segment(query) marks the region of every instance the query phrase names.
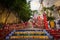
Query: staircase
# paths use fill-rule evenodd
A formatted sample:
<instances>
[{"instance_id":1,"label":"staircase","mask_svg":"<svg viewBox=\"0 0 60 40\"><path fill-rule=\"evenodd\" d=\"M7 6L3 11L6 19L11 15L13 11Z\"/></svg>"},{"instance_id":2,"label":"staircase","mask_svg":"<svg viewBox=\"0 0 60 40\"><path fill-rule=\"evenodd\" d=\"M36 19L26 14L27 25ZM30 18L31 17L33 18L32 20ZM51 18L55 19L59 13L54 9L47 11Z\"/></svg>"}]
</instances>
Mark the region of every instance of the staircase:
<instances>
[{"instance_id":1,"label":"staircase","mask_svg":"<svg viewBox=\"0 0 60 40\"><path fill-rule=\"evenodd\" d=\"M7 37L6 35L6 40L50 40L50 38L46 32L47 31L41 30L43 29L33 28L26 28L28 29L16 30L12 31Z\"/></svg>"}]
</instances>

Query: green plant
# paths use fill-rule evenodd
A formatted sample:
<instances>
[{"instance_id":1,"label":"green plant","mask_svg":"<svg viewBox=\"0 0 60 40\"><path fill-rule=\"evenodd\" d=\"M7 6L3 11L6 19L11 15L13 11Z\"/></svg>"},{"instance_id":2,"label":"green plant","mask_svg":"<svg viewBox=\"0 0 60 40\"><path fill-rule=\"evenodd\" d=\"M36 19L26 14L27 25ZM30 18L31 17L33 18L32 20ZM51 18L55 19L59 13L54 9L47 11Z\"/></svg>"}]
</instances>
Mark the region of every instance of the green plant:
<instances>
[{"instance_id":1,"label":"green plant","mask_svg":"<svg viewBox=\"0 0 60 40\"><path fill-rule=\"evenodd\" d=\"M54 5L50 7L45 8L47 7L43 7L43 11L46 11L46 13L48 21L50 20L54 20L55 18L56 17L52 17L52 11L54 11L54 9L55 5ZM47 15L50 14L50 16ZM50 12L49 13L49 11L50 11Z\"/></svg>"},{"instance_id":2,"label":"green plant","mask_svg":"<svg viewBox=\"0 0 60 40\"><path fill-rule=\"evenodd\" d=\"M48 21L50 20L54 20L56 18L54 17L47 17Z\"/></svg>"},{"instance_id":3,"label":"green plant","mask_svg":"<svg viewBox=\"0 0 60 40\"><path fill-rule=\"evenodd\" d=\"M8 17L9 19L10 13L11 12L16 12L14 14L16 15L17 12L17 17L19 17L19 19L24 21L24 22L29 20L31 15L30 5L26 3L26 0L0 0L0 4L3 9L3 10L7 9L8 11L7 16L5 22L6 24ZM4 12L4 11L3 11L3 12Z\"/></svg>"}]
</instances>

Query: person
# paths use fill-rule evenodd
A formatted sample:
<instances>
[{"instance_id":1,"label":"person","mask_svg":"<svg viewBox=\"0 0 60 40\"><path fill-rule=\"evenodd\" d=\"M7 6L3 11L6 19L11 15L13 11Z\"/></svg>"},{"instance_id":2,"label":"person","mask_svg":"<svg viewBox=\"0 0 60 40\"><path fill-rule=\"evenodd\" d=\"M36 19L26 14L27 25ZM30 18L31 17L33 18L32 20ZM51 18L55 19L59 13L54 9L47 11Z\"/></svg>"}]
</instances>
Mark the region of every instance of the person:
<instances>
[{"instance_id":1,"label":"person","mask_svg":"<svg viewBox=\"0 0 60 40\"><path fill-rule=\"evenodd\" d=\"M0 24L0 29L4 28L3 27L3 24Z\"/></svg>"},{"instance_id":2,"label":"person","mask_svg":"<svg viewBox=\"0 0 60 40\"><path fill-rule=\"evenodd\" d=\"M60 20L58 20L58 24L60 28Z\"/></svg>"},{"instance_id":3,"label":"person","mask_svg":"<svg viewBox=\"0 0 60 40\"><path fill-rule=\"evenodd\" d=\"M40 15L39 17L38 15L37 20L35 24L38 28L43 29L44 27L43 20Z\"/></svg>"},{"instance_id":4,"label":"person","mask_svg":"<svg viewBox=\"0 0 60 40\"><path fill-rule=\"evenodd\" d=\"M32 20L31 18L28 22L28 28L33 28L33 25Z\"/></svg>"},{"instance_id":5,"label":"person","mask_svg":"<svg viewBox=\"0 0 60 40\"><path fill-rule=\"evenodd\" d=\"M49 23L51 28L53 29L56 28L56 24L55 21L51 20Z\"/></svg>"}]
</instances>

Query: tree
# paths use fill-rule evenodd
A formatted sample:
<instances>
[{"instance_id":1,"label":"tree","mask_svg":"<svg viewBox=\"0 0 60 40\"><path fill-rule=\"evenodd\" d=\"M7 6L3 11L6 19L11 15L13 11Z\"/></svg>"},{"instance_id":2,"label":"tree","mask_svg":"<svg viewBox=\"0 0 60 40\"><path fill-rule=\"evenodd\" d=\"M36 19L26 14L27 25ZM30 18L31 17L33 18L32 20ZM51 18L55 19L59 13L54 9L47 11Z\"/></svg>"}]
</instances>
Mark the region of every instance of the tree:
<instances>
[{"instance_id":1,"label":"tree","mask_svg":"<svg viewBox=\"0 0 60 40\"><path fill-rule=\"evenodd\" d=\"M0 3L3 8L3 9L7 9L8 11L8 16L6 18L5 22L6 24L7 20L9 17L11 10L13 13L14 11L16 15L17 12L17 16L21 19L19 20L23 20L24 22L29 20L31 15L31 10L29 8L29 4L26 3L26 0L0 0Z\"/></svg>"},{"instance_id":2,"label":"tree","mask_svg":"<svg viewBox=\"0 0 60 40\"><path fill-rule=\"evenodd\" d=\"M5 23L6 23L8 18L9 18L11 10L10 8L12 5L14 1L15 0L0 0L0 4L3 9L3 11L2 11L3 13L6 8L8 10L7 14L8 12L6 19L5 18ZM1 10L2 10L2 9L1 8Z\"/></svg>"}]
</instances>

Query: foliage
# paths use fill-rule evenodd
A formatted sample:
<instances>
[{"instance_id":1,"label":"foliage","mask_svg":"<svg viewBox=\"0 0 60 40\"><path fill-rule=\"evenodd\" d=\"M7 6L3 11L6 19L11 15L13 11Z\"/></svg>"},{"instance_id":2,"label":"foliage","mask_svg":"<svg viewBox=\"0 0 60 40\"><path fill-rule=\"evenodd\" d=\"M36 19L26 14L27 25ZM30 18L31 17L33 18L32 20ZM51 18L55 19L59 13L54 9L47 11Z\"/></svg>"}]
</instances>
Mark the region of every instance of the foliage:
<instances>
[{"instance_id":1,"label":"foliage","mask_svg":"<svg viewBox=\"0 0 60 40\"><path fill-rule=\"evenodd\" d=\"M49 7L45 8L47 7L43 7L43 10L46 11L47 9L53 11L55 6L54 4L53 6Z\"/></svg>"},{"instance_id":2,"label":"foliage","mask_svg":"<svg viewBox=\"0 0 60 40\"><path fill-rule=\"evenodd\" d=\"M36 11L38 10L31 11L33 14L38 12Z\"/></svg>"},{"instance_id":3,"label":"foliage","mask_svg":"<svg viewBox=\"0 0 60 40\"><path fill-rule=\"evenodd\" d=\"M0 4L3 8L7 8L8 10L13 4L14 0L0 0Z\"/></svg>"},{"instance_id":4,"label":"foliage","mask_svg":"<svg viewBox=\"0 0 60 40\"><path fill-rule=\"evenodd\" d=\"M29 5L27 4L25 4L23 8L23 12L22 9L19 13L19 15L20 19L24 21L24 22L29 20L31 15L32 15L31 12L30 8L29 10Z\"/></svg>"},{"instance_id":5,"label":"foliage","mask_svg":"<svg viewBox=\"0 0 60 40\"><path fill-rule=\"evenodd\" d=\"M56 18L54 17L47 17L48 21L50 20L54 20Z\"/></svg>"},{"instance_id":6,"label":"foliage","mask_svg":"<svg viewBox=\"0 0 60 40\"><path fill-rule=\"evenodd\" d=\"M50 20L54 20L56 18L51 16L52 14L52 10L53 12L54 10L55 5L54 5L50 7L45 8L47 7L43 7L43 11L46 11L47 15L47 16L48 22ZM48 15L48 14L50 14L50 18ZM50 10L51 12L49 12Z\"/></svg>"},{"instance_id":7,"label":"foliage","mask_svg":"<svg viewBox=\"0 0 60 40\"><path fill-rule=\"evenodd\" d=\"M0 4L5 10L5 8L11 11L15 11L13 12L17 13L17 15L20 19L24 21L28 21L30 17L31 13L31 10L29 8L29 4L26 3L26 0L0 0Z\"/></svg>"}]
</instances>

